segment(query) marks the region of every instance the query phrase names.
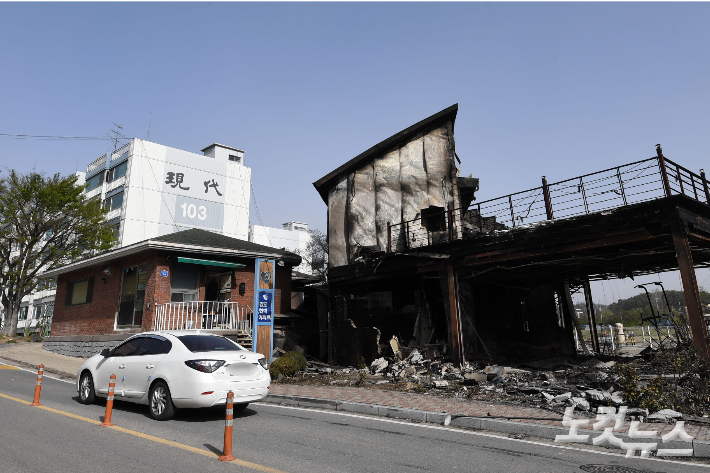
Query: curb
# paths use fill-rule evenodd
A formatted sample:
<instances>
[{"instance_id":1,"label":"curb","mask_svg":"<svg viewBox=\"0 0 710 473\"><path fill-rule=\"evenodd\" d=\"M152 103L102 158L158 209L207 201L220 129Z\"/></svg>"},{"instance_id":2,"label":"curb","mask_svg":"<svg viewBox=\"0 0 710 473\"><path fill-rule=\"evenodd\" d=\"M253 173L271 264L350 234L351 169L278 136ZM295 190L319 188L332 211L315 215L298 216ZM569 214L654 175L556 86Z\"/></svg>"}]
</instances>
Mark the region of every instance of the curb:
<instances>
[{"instance_id":1,"label":"curb","mask_svg":"<svg viewBox=\"0 0 710 473\"><path fill-rule=\"evenodd\" d=\"M60 370L49 368L45 365L44 370L45 373L50 373L58 375L63 378L66 378L76 380L76 373L72 373ZM0 356L0 360L8 361L16 363L22 366L35 369L39 369L39 364L35 364L5 356Z\"/></svg>"},{"instance_id":2,"label":"curb","mask_svg":"<svg viewBox=\"0 0 710 473\"><path fill-rule=\"evenodd\" d=\"M299 407L325 409L353 413L416 421L442 425L450 414L446 412L434 412L364 403L290 395L270 394L264 399L259 402ZM484 430L507 434L515 434L554 440L557 435L569 435L569 428L512 421L508 420L500 420L477 417L457 417L453 414L449 426L460 427L475 430ZM710 457L710 441L694 439L692 443L694 457L706 458ZM688 442L667 442L660 448L689 448ZM616 436L625 442L636 443L639 439L631 439L624 433ZM584 429L580 429L579 433L583 435L591 431ZM591 435L586 444L592 445Z\"/></svg>"}]
</instances>

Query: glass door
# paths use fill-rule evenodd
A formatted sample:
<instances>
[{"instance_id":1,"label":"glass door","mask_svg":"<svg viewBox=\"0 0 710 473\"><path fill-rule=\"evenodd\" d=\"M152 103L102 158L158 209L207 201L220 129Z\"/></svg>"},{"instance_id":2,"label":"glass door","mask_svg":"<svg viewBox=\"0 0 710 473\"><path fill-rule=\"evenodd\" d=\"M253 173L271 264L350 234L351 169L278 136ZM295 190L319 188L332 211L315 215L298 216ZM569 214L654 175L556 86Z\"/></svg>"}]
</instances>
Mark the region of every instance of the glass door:
<instances>
[{"instance_id":1,"label":"glass door","mask_svg":"<svg viewBox=\"0 0 710 473\"><path fill-rule=\"evenodd\" d=\"M147 264L131 267L123 269L123 274L117 324L119 326L142 326L142 320L144 301L147 278Z\"/></svg>"}]
</instances>

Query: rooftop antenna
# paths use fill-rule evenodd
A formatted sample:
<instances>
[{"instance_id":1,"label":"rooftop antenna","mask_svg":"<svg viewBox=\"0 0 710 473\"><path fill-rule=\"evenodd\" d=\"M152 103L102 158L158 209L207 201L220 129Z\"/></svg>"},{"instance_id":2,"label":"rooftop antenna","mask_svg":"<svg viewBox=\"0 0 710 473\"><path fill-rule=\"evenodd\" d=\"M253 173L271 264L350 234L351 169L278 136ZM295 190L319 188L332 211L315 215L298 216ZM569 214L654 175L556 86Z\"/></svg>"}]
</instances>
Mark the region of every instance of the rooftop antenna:
<instances>
[{"instance_id":1,"label":"rooftop antenna","mask_svg":"<svg viewBox=\"0 0 710 473\"><path fill-rule=\"evenodd\" d=\"M109 130L115 134L112 138L114 142L114 150L115 152L117 148L117 144L120 138L124 138L121 131L111 129ZM118 130L122 130L124 128L120 125L115 123L116 122L111 122Z\"/></svg>"},{"instance_id":2,"label":"rooftop antenna","mask_svg":"<svg viewBox=\"0 0 710 473\"><path fill-rule=\"evenodd\" d=\"M152 110L150 113L149 124L147 137L147 141L149 141L150 137L150 131L152 119Z\"/></svg>"}]
</instances>

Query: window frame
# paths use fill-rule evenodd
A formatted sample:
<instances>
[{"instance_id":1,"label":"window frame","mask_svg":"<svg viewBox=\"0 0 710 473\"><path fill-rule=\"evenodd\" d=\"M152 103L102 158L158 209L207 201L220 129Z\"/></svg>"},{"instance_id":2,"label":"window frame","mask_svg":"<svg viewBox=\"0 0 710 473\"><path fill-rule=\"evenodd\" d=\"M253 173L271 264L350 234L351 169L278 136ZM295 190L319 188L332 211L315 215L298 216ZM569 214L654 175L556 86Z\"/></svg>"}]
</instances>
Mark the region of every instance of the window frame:
<instances>
[{"instance_id":1,"label":"window frame","mask_svg":"<svg viewBox=\"0 0 710 473\"><path fill-rule=\"evenodd\" d=\"M85 190L87 193L92 191L97 188L101 187L105 181L105 171L101 171L95 175L90 178L86 180L87 187ZM92 187L89 186L90 182L96 178L98 178L98 182L97 182L96 186Z\"/></svg>"},{"instance_id":2,"label":"window frame","mask_svg":"<svg viewBox=\"0 0 710 473\"><path fill-rule=\"evenodd\" d=\"M102 205L105 211L109 212L122 207L124 199L124 191L122 191L105 198ZM114 199L119 196L121 196L121 203L114 208L113 205Z\"/></svg>"},{"instance_id":3,"label":"window frame","mask_svg":"<svg viewBox=\"0 0 710 473\"><path fill-rule=\"evenodd\" d=\"M124 358L128 356L138 356L134 354L141 348L147 337L143 335L139 335L130 338L126 340L117 346L113 348L110 352L110 356L112 357L114 356ZM138 339L140 343L134 352L128 355L115 355L115 352L120 348L129 343L136 341Z\"/></svg>"},{"instance_id":4,"label":"window frame","mask_svg":"<svg viewBox=\"0 0 710 473\"><path fill-rule=\"evenodd\" d=\"M126 175L128 166L128 160L126 160L110 168L107 173L106 178L106 182L109 183L117 180ZM118 168L124 165L125 170L121 176L115 177L115 173Z\"/></svg>"},{"instance_id":5,"label":"window frame","mask_svg":"<svg viewBox=\"0 0 710 473\"><path fill-rule=\"evenodd\" d=\"M177 263L172 266L170 273L170 303L196 302L199 301L200 284L202 275L200 269L201 268L194 268L195 274L195 289L191 290L176 288L178 289L173 289L173 279L178 271L177 268L182 266L186 267L195 266L185 263ZM182 300L174 300L173 297L179 294ZM191 296L192 300L185 301L185 295Z\"/></svg>"},{"instance_id":6,"label":"window frame","mask_svg":"<svg viewBox=\"0 0 710 473\"><path fill-rule=\"evenodd\" d=\"M65 306L76 306L81 305L88 304L92 303L93 297L94 282L95 276L90 276L92 277L79 279L71 281L67 281L65 285ZM85 298L84 302L80 302L75 304L72 303L73 295L74 284L79 283L84 281L88 281L86 298Z\"/></svg>"}]
</instances>

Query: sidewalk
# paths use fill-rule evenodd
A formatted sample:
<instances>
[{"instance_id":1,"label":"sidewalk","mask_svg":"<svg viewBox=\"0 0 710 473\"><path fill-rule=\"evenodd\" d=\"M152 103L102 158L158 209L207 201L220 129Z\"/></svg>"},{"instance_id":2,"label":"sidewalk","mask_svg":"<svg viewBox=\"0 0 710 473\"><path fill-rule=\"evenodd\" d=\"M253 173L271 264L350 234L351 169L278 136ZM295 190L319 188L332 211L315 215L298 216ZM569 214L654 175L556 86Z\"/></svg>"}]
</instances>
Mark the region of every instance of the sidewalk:
<instances>
[{"instance_id":1,"label":"sidewalk","mask_svg":"<svg viewBox=\"0 0 710 473\"><path fill-rule=\"evenodd\" d=\"M452 415L452 425L456 424L455 416L463 416L494 420L513 420L518 423L564 428L566 434L570 428L562 426L562 415L549 410L488 403L482 401L449 399L425 395L349 387L311 386L271 384L270 392L276 401L278 397L283 396L296 398L300 397L314 399L342 401L430 412L439 414L443 413ZM699 440L710 441L710 426L685 425L685 432ZM673 430L674 424L650 423L641 423L638 430L657 430L659 437ZM625 422L623 429L614 430L622 434L628 434L629 422ZM585 428L591 431L591 426ZM580 432L586 429L582 426ZM590 424L597 422L593 419ZM546 420L552 418L560 420Z\"/></svg>"},{"instance_id":2,"label":"sidewalk","mask_svg":"<svg viewBox=\"0 0 710 473\"><path fill-rule=\"evenodd\" d=\"M12 346L4 346L0 350L0 361L3 359L13 362L20 363L28 367L37 368L43 363L45 373L53 373L62 377L75 379L78 370L83 363L85 359L67 356L54 353L43 350L42 343L23 343Z\"/></svg>"},{"instance_id":3,"label":"sidewalk","mask_svg":"<svg viewBox=\"0 0 710 473\"><path fill-rule=\"evenodd\" d=\"M562 426L562 415L549 410L488 403L480 401L455 399L408 393L353 387L288 385L275 383L270 387L270 395L262 402L342 411L450 425L446 423L448 415L451 426L552 439L557 435L567 435L570 428ZM35 368L44 363L46 372L73 379L84 360L44 351L41 343L28 343L0 349L0 364L3 359ZM710 426L685 425L685 431L694 438L693 444L694 456L710 457ZM674 424L643 423L638 427L639 431L656 430L659 437L674 429ZM621 429L613 432L625 442L635 442L627 436L630 424L627 420ZM683 442L674 442L666 444L659 443L659 448L688 448L690 444ZM581 434L592 434L591 426L579 428ZM591 435L587 443L591 443L594 436L602 432L596 431L595 435Z\"/></svg>"}]
</instances>

